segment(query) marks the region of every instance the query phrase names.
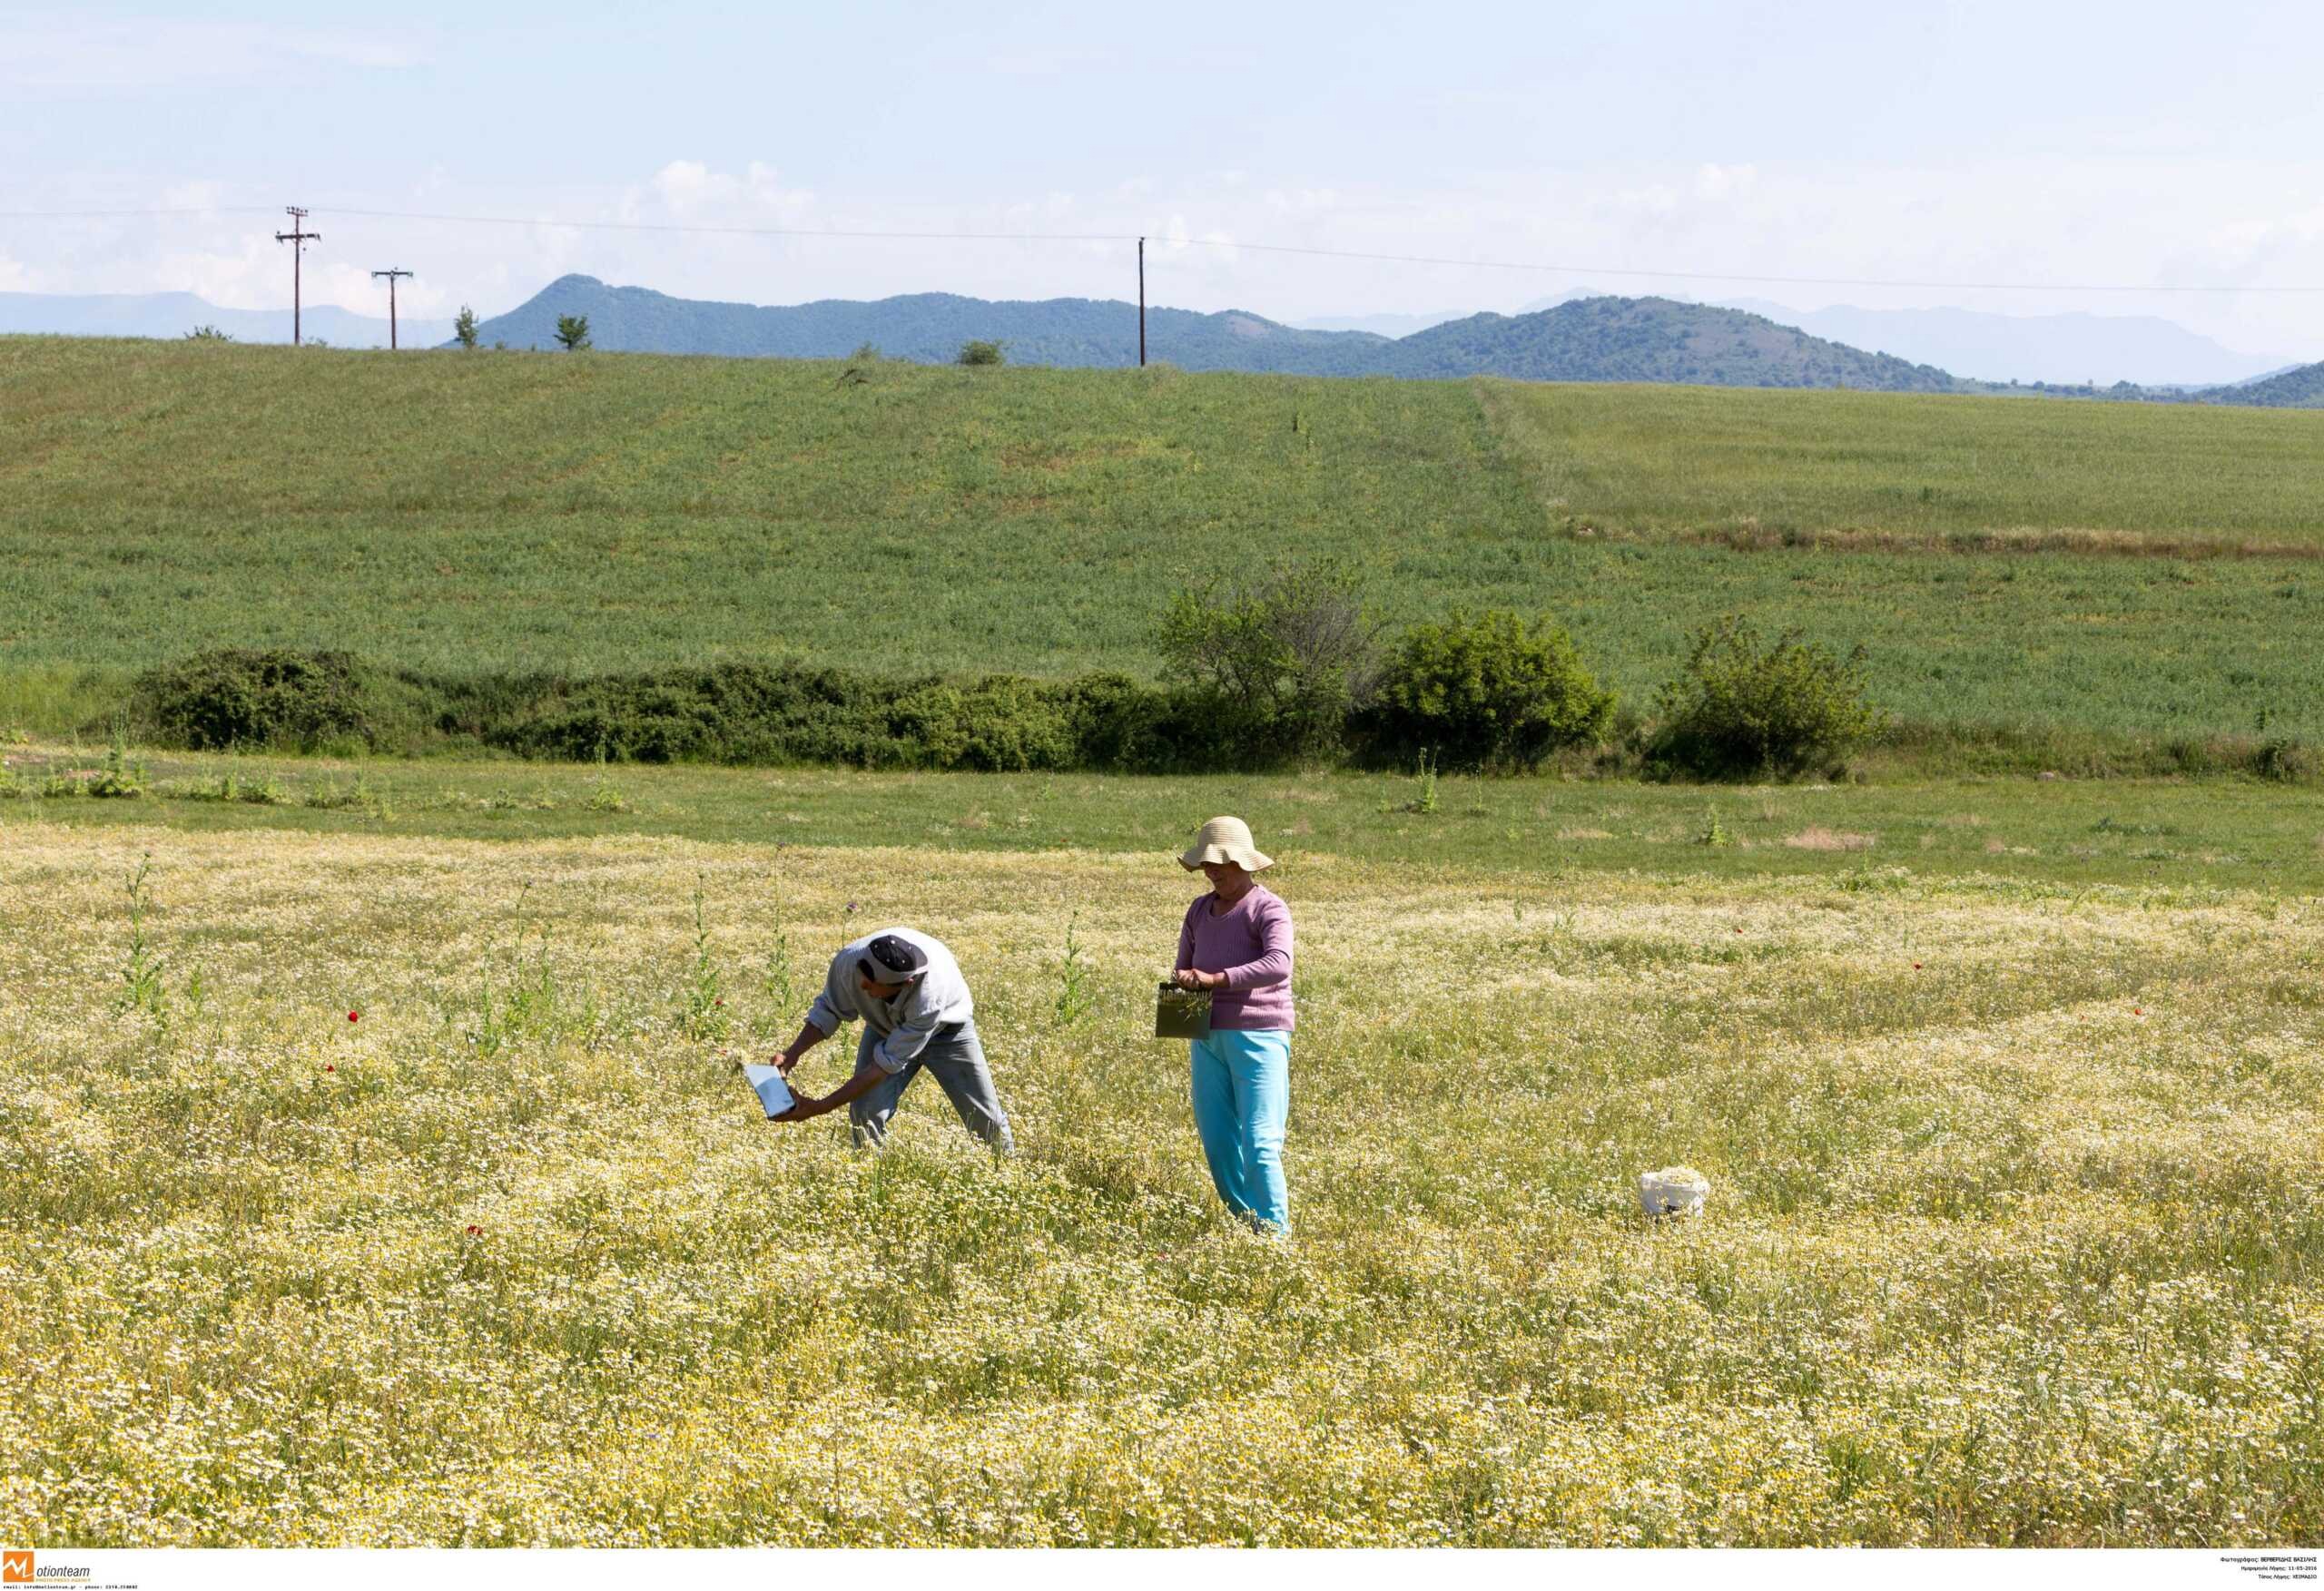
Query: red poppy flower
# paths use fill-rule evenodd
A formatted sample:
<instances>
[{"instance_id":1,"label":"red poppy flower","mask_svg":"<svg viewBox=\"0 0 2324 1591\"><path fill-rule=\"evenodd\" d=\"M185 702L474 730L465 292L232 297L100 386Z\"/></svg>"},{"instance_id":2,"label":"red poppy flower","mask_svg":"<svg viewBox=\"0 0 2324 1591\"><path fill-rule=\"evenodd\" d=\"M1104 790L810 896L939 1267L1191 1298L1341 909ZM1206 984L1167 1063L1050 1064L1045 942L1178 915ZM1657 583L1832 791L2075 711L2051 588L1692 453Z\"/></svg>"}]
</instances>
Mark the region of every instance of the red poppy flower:
<instances>
[{"instance_id":1,"label":"red poppy flower","mask_svg":"<svg viewBox=\"0 0 2324 1591\"><path fill-rule=\"evenodd\" d=\"M468 1224L466 1229L468 1234L473 1236L481 1235L481 1227L475 1224Z\"/></svg>"},{"instance_id":2,"label":"red poppy flower","mask_svg":"<svg viewBox=\"0 0 2324 1591\"><path fill-rule=\"evenodd\" d=\"M335 1073L336 1068L334 1065L327 1065L324 1069L326 1073Z\"/></svg>"},{"instance_id":3,"label":"red poppy flower","mask_svg":"<svg viewBox=\"0 0 2324 1591\"><path fill-rule=\"evenodd\" d=\"M358 1022L360 1013L355 1010L350 1010L346 1018L350 1024Z\"/></svg>"},{"instance_id":4,"label":"red poppy flower","mask_svg":"<svg viewBox=\"0 0 2324 1591\"><path fill-rule=\"evenodd\" d=\"M1916 961L1912 964L1915 970L1922 969L1923 963Z\"/></svg>"}]
</instances>

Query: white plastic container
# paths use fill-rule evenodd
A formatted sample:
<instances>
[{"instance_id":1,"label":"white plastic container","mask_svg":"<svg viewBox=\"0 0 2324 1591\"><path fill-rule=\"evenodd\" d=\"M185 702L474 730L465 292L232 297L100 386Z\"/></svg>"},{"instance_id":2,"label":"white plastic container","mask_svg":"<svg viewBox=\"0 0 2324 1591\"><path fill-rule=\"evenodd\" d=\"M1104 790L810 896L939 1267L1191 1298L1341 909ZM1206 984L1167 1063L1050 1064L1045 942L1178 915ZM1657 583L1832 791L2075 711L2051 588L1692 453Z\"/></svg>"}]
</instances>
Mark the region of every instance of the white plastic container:
<instances>
[{"instance_id":1,"label":"white plastic container","mask_svg":"<svg viewBox=\"0 0 2324 1591\"><path fill-rule=\"evenodd\" d=\"M1638 1183L1639 1197L1643 1213L1651 1217L1700 1214L1709 1188L1708 1179L1691 1167L1679 1165L1640 1174Z\"/></svg>"}]
</instances>

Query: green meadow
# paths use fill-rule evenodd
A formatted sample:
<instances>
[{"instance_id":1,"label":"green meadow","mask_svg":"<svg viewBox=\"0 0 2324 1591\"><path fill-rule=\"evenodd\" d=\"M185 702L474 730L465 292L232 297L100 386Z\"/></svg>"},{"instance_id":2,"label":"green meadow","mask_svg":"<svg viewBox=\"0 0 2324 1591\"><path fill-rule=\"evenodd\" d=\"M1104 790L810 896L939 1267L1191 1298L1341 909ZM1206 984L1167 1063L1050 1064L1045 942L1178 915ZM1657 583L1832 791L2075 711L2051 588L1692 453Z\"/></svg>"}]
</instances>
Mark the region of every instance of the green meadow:
<instances>
[{"instance_id":1,"label":"green meadow","mask_svg":"<svg viewBox=\"0 0 2324 1591\"><path fill-rule=\"evenodd\" d=\"M1643 707L1690 629L1730 610L1868 653L1879 698L1914 725L2128 738L2323 734L2324 568L2324 416L1927 396L877 366L625 356L381 354L11 338L0 345L0 722L52 734L102 721L134 669L212 644L328 645L435 671L615 668L735 657L793 658L896 672L1152 673L1151 619L1180 582L1295 558L1343 558L1392 623L1492 604L1556 615L1632 707Z\"/></svg>"},{"instance_id":2,"label":"green meadow","mask_svg":"<svg viewBox=\"0 0 2324 1591\"><path fill-rule=\"evenodd\" d=\"M2324 1134L2319 1133L2320 797L2238 781L1983 781L1691 791L1600 781L1445 781L1430 812L1413 780L1113 780L214 758L157 761L142 797L0 800L0 1537L83 1547L615 1545L2283 1546L2324 1541ZM1251 815L1299 925L1287 1244L1252 1236L1219 1211L1187 1116L1186 1049L1151 1037L1153 987L1192 889L1173 854L1192 823L1223 807ZM961 958L1019 1152L996 1164L921 1083L883 1154L855 1153L839 1120L768 1125L734 1072L793 1030L832 948L872 921L936 930ZM1638 1211L1638 1174L1682 1162L1709 1180L1703 1214L1655 1223ZM845 1075L838 1045L802 1063L818 1093Z\"/></svg>"}]
</instances>

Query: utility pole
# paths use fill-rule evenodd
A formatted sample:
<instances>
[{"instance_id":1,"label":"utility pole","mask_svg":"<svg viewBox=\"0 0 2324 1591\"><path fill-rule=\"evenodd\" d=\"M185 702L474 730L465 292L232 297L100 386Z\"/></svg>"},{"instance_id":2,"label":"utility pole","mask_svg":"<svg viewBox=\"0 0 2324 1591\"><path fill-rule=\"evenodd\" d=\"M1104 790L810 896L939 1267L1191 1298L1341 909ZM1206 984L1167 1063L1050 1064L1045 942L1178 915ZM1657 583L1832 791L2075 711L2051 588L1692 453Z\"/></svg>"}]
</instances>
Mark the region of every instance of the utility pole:
<instances>
[{"instance_id":1,"label":"utility pole","mask_svg":"<svg viewBox=\"0 0 2324 1591\"><path fill-rule=\"evenodd\" d=\"M1144 368L1147 363L1145 258L1145 239L1142 235L1138 240L1139 335L1139 368Z\"/></svg>"},{"instance_id":2,"label":"utility pole","mask_svg":"<svg viewBox=\"0 0 2324 1591\"><path fill-rule=\"evenodd\" d=\"M310 211L302 207L286 206L286 212L293 218L293 229L288 233L278 231L275 235L278 241L290 241L294 249L294 347L300 345L300 260L305 241L320 240L320 234L304 231L303 221Z\"/></svg>"},{"instance_id":3,"label":"utility pole","mask_svg":"<svg viewBox=\"0 0 2324 1591\"><path fill-rule=\"evenodd\" d=\"M370 273L375 280L384 277L388 280L390 300L390 351L397 349L396 312L396 282L398 278L411 277L414 273L399 268L385 270L375 270Z\"/></svg>"}]
</instances>

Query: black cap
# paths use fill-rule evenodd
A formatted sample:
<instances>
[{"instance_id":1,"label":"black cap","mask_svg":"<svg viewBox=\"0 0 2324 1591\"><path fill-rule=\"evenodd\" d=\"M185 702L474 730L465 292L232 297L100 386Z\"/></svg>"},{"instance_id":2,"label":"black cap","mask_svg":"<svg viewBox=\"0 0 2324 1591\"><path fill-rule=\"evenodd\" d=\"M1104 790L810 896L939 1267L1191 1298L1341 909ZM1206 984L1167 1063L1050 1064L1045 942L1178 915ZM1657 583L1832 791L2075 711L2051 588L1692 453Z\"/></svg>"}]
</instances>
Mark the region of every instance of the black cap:
<instances>
[{"instance_id":1,"label":"black cap","mask_svg":"<svg viewBox=\"0 0 2324 1591\"><path fill-rule=\"evenodd\" d=\"M897 936L890 934L875 938L864 947L864 958L858 963L861 973L873 983L887 985L908 982L926 972L930 958L917 947Z\"/></svg>"}]
</instances>

